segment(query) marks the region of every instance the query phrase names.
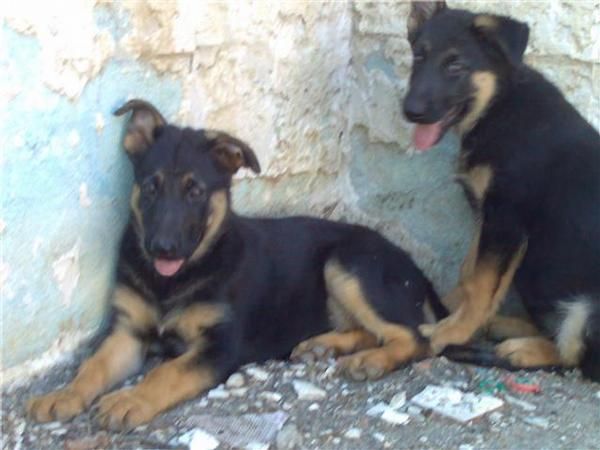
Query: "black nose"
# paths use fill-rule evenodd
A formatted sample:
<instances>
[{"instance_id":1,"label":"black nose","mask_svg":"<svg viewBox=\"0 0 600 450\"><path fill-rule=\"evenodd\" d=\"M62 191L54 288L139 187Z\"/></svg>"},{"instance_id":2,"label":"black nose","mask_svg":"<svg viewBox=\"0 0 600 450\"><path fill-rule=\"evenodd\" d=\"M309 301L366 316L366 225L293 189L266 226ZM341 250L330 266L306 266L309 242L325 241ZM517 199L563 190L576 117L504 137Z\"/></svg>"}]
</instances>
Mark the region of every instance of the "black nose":
<instances>
[{"instance_id":1,"label":"black nose","mask_svg":"<svg viewBox=\"0 0 600 450\"><path fill-rule=\"evenodd\" d=\"M427 109L427 105L426 101L415 96L408 95L404 102L404 114L407 119L412 122L417 122L423 120L426 114Z\"/></svg>"},{"instance_id":2,"label":"black nose","mask_svg":"<svg viewBox=\"0 0 600 450\"><path fill-rule=\"evenodd\" d=\"M152 240L150 246L150 251L155 255L159 255L165 257L175 256L176 250L176 245L175 240L167 237L156 236Z\"/></svg>"}]
</instances>

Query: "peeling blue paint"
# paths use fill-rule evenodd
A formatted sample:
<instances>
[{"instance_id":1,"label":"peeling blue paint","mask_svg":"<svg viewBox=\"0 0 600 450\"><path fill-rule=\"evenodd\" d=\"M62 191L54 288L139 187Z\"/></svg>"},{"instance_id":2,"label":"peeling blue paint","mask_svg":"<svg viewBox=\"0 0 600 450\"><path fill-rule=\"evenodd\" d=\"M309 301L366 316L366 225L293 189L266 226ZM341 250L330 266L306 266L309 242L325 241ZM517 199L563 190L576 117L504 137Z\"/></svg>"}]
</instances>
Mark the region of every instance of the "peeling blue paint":
<instances>
[{"instance_id":1,"label":"peeling blue paint","mask_svg":"<svg viewBox=\"0 0 600 450\"><path fill-rule=\"evenodd\" d=\"M167 117L174 117L181 100L181 86L175 79L158 75L150 68L132 60L110 60L97 77L88 83L79 99L73 102L43 86L41 72L40 49L36 39L18 34L7 27L1 27L0 34L8 51L0 56L0 67L6 68L0 80L0 88L17 94L0 112L0 147L2 151L0 170L2 201L0 216L6 227L2 235L2 259L8 270L3 292L2 366L7 368L40 353L63 331L94 329L105 305L112 276L119 235L127 217L131 170L119 144L124 119L112 117L112 112L129 97L143 97L158 105ZM53 276L53 263L80 241L79 280L71 300L66 302ZM80 204L80 185L87 184L90 206ZM98 115L105 124L97 128L96 123ZM109 26L111 18L98 18ZM114 34L121 29L115 25Z\"/></svg>"}]
</instances>

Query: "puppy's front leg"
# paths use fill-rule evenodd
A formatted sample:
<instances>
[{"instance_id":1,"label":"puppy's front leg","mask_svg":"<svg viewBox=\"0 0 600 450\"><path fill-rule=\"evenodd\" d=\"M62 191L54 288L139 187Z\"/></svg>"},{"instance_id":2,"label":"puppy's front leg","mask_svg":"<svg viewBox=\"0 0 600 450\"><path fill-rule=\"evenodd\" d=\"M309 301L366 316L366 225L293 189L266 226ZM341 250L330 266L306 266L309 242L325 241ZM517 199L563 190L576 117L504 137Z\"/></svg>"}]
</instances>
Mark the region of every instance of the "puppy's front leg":
<instances>
[{"instance_id":1,"label":"puppy's front leg","mask_svg":"<svg viewBox=\"0 0 600 450\"><path fill-rule=\"evenodd\" d=\"M148 374L141 383L132 388L120 390L102 397L99 402L99 412L98 419L101 426L112 429L130 429L149 421L162 412L181 402L192 398L216 384L216 373L210 364L200 364L200 354L196 351L190 351L153 369Z\"/></svg>"},{"instance_id":2,"label":"puppy's front leg","mask_svg":"<svg viewBox=\"0 0 600 450\"><path fill-rule=\"evenodd\" d=\"M143 343L123 328L118 328L104 341L99 349L93 356L83 363L73 381L64 388L41 397L36 397L30 400L27 405L27 411L30 418L39 422L45 422L57 420L62 421L68 420L79 414L87 408L99 394L103 393L115 384L136 372L141 364L143 353Z\"/></svg>"},{"instance_id":3,"label":"puppy's front leg","mask_svg":"<svg viewBox=\"0 0 600 450\"><path fill-rule=\"evenodd\" d=\"M431 347L436 353L441 351L449 344L463 344L469 340L477 330L493 316L509 288L514 275L526 251L526 236L517 214L510 205L504 205L493 198L487 198L484 207L484 217L476 255L472 269L464 272L464 277L452 294L461 299L458 307L450 316L435 325L421 325L420 332L430 338Z\"/></svg>"}]
</instances>

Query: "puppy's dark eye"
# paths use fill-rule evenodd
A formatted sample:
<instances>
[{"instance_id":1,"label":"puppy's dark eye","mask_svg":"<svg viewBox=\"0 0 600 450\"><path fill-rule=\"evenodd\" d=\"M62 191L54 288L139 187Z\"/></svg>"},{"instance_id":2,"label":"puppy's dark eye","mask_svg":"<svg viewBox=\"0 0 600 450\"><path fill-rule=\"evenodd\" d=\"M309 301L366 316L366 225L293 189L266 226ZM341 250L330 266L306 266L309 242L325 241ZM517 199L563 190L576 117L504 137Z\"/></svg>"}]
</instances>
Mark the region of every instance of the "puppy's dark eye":
<instances>
[{"instance_id":1,"label":"puppy's dark eye","mask_svg":"<svg viewBox=\"0 0 600 450\"><path fill-rule=\"evenodd\" d=\"M446 63L445 68L446 73L451 76L458 76L462 75L467 72L467 68L460 60L453 58Z\"/></svg>"},{"instance_id":2,"label":"puppy's dark eye","mask_svg":"<svg viewBox=\"0 0 600 450\"><path fill-rule=\"evenodd\" d=\"M194 181L190 180L186 185L186 194L187 198L191 201L197 201L203 199L205 195L205 188Z\"/></svg>"},{"instance_id":3,"label":"puppy's dark eye","mask_svg":"<svg viewBox=\"0 0 600 450\"><path fill-rule=\"evenodd\" d=\"M147 198L151 198L155 196L158 191L159 187L159 181L157 177L152 177L143 182L141 187L141 191L143 196Z\"/></svg>"}]
</instances>

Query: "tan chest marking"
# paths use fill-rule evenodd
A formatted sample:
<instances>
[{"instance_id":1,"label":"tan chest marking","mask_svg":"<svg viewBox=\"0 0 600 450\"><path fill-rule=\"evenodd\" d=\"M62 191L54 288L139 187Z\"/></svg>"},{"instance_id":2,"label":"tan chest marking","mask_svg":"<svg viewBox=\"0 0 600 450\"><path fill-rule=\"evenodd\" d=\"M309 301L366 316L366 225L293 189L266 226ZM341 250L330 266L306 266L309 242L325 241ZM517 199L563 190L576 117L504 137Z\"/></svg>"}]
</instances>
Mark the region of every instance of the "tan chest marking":
<instances>
[{"instance_id":1,"label":"tan chest marking","mask_svg":"<svg viewBox=\"0 0 600 450\"><path fill-rule=\"evenodd\" d=\"M468 190L468 194L470 197L470 202L475 204L472 206L480 207L493 180L493 171L489 165L479 165L471 168L464 172L460 173L457 177L458 181Z\"/></svg>"}]
</instances>

